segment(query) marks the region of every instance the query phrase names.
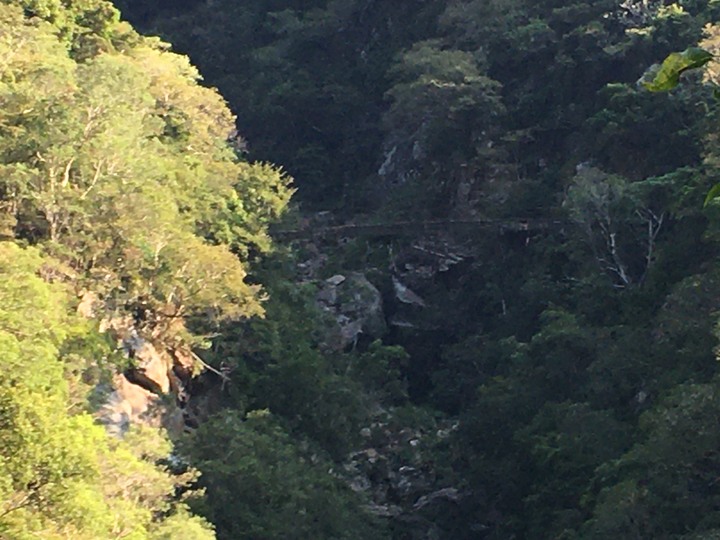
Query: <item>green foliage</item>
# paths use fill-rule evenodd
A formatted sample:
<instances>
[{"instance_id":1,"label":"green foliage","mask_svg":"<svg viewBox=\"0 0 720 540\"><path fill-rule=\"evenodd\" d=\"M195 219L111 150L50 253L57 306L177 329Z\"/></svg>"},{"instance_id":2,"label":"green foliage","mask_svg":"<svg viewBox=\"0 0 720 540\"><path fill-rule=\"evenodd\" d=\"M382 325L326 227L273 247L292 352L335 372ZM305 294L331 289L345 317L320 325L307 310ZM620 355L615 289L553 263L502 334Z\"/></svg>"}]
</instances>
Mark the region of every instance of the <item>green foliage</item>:
<instances>
[{"instance_id":1,"label":"green foliage","mask_svg":"<svg viewBox=\"0 0 720 540\"><path fill-rule=\"evenodd\" d=\"M216 538L207 522L201 518L197 516L190 515L186 510L182 509L163 520L159 525L151 530L149 540L210 540Z\"/></svg>"},{"instance_id":2,"label":"green foliage","mask_svg":"<svg viewBox=\"0 0 720 540\"><path fill-rule=\"evenodd\" d=\"M678 385L657 407L639 418L643 439L618 461L603 467L600 472L608 485L600 492L594 514L587 527L588 538L602 538L611 533L626 536L637 534L650 537L676 537L689 530L701 530L716 526L718 518L714 506L718 496L711 472L717 465L717 441L712 419L717 414L716 381L708 384L692 384Z\"/></svg>"},{"instance_id":3,"label":"green foliage","mask_svg":"<svg viewBox=\"0 0 720 540\"><path fill-rule=\"evenodd\" d=\"M407 390L402 382L402 369L406 366L409 359L407 352L401 346L384 346L380 340L376 340L369 345L368 350L348 360L352 362L349 373L354 379L362 383L366 388L379 393L377 397L383 401L392 402L403 402L407 397Z\"/></svg>"},{"instance_id":4,"label":"green foliage","mask_svg":"<svg viewBox=\"0 0 720 540\"><path fill-rule=\"evenodd\" d=\"M626 288L644 281L653 264L657 238L661 232L674 194L678 188L669 177L649 178L640 182L631 183L619 176L609 175L598 169L582 164L578 168L572 184L568 189L564 204L571 216L583 230L599 267L610 275L616 287Z\"/></svg>"},{"instance_id":5,"label":"green foliage","mask_svg":"<svg viewBox=\"0 0 720 540\"><path fill-rule=\"evenodd\" d=\"M268 411L253 411L244 421L230 412L221 414L203 425L194 435L188 447L191 457L203 473L201 483L208 491L209 516L221 532L218 538L266 540L281 538L294 539L312 538L325 539L375 539L383 537L373 518L360 509L358 497L340 480L333 475L331 465L317 456L301 452Z\"/></svg>"},{"instance_id":6,"label":"green foliage","mask_svg":"<svg viewBox=\"0 0 720 540\"><path fill-rule=\"evenodd\" d=\"M704 207L720 196L720 184L715 184L708 192L705 198L703 205Z\"/></svg>"},{"instance_id":7,"label":"green foliage","mask_svg":"<svg viewBox=\"0 0 720 540\"><path fill-rule=\"evenodd\" d=\"M417 24L431 26L441 5L436 2L385 5L380 9L361 0L332 0L328 2L312 2L251 0L240 5L230 0L212 6L197 2L173 3L172 15L144 18L154 9L145 2L126 0L121 4L126 14L140 24L169 36L179 51L191 51L196 62L203 65L203 74L229 101L242 107L241 130L250 142L248 149L253 158L279 163L297 179L298 195L306 206L320 209L343 206L359 209L373 201L373 184L364 180L378 168L373 157L381 145L380 115L387 69L394 55L417 39L415 25L404 24L412 17ZM195 23L199 20L206 21L201 28ZM239 83L239 73L246 74Z\"/></svg>"},{"instance_id":8,"label":"green foliage","mask_svg":"<svg viewBox=\"0 0 720 540\"><path fill-rule=\"evenodd\" d=\"M262 313L258 288L245 284L245 269L235 254L246 260L250 251L268 251L267 225L281 214L291 195L286 177L272 166L241 163L225 141L233 129L233 120L223 101L213 92L197 85L198 74L186 59L167 52L153 40L140 41L124 54L98 54L76 65L47 25L29 21L13 8L2 7L9 62L4 64L3 98L14 105L4 110L0 124L3 128L2 161L6 222L14 225L14 235L41 243L79 272L87 286L114 300L115 306L142 304L158 317L210 312L218 317L250 316Z\"/></svg>"},{"instance_id":9,"label":"green foliage","mask_svg":"<svg viewBox=\"0 0 720 540\"><path fill-rule=\"evenodd\" d=\"M528 426L517 433L517 437L529 447L534 466L533 475L534 487L524 502L528 511L528 530L530 535L538 537L562 537L563 533L582 524L585 517L584 512L576 506L584 494L596 468L604 463L618 458L627 445L629 428L613 418L612 412L592 410L586 403L565 403L545 405ZM548 513L548 507L554 508L552 513Z\"/></svg>"},{"instance_id":10,"label":"green foliage","mask_svg":"<svg viewBox=\"0 0 720 540\"><path fill-rule=\"evenodd\" d=\"M164 342L194 341L185 328L185 318L202 317L205 325L263 314L261 288L246 281L248 259L271 248L267 226L281 215L290 198L289 179L276 167L245 162L228 141L234 133L234 119L217 92L199 86L199 74L186 58L170 53L159 40L140 38L109 3L99 0L66 2L50 1L0 2L0 172L0 233L5 240L0 245L0 340L2 344L4 375L0 383L0 535L4 538L150 539L175 538L214 538L212 527L203 519L192 515L176 495L187 491L195 473L174 474L166 467L172 447L160 432L148 429L130 433L122 440L110 439L89 414L83 372L104 370L116 355L92 323L73 314L76 293L92 291L101 302L97 316L133 314L139 332Z\"/></svg>"},{"instance_id":11,"label":"green foliage","mask_svg":"<svg viewBox=\"0 0 720 540\"><path fill-rule=\"evenodd\" d=\"M123 441L111 440L87 413L69 414L69 392L64 372L69 367L60 356L63 342L73 327L68 291L62 286L48 284L37 274L54 260L43 259L36 249L23 249L11 242L1 242L0 248L0 340L2 344L4 375L0 383L0 534L8 538L46 538L111 539L121 530L129 538L154 538L149 531L166 527L159 516L177 506L175 522L184 521L207 533L194 538L214 538L204 522L191 516L172 500L175 489L185 481L153 463L169 454L169 446L155 430L136 434Z\"/></svg>"},{"instance_id":12,"label":"green foliage","mask_svg":"<svg viewBox=\"0 0 720 540\"><path fill-rule=\"evenodd\" d=\"M271 259L254 270L269 295L265 321L224 322L207 359L232 371L217 398L223 411L198 429L184 452L202 464L208 499L201 512L216 522L220 537L293 537L292 522L305 537L377 537L353 520L364 501L348 493L326 472L359 446L371 406L386 408L388 422L431 430L432 423L412 415L418 403L459 417L445 449L427 449L428 463L451 462L442 476L429 469L425 493L453 484L463 495L450 512L412 509L417 502L395 494L403 513L390 521L398 539L417 522L424 535L442 538L710 538L718 528L716 478L714 314L720 309L715 273L715 204L700 208L720 164L716 111L706 87L679 84L667 97L648 92L635 81L648 64L701 39L703 25L719 18L717 1L662 2L483 0L400 2L268 0L166 3L125 1L131 13L157 17L143 24L160 29L201 65L210 83L218 85L238 113L250 146L236 138L236 151L279 162L295 175L305 208L336 210L338 222L361 210L368 220L430 217L472 221L492 217L528 218L528 230L481 228L462 235L451 226L434 238L387 239L399 261L358 257L362 270L388 282L387 267L412 277L428 308L403 313L415 328L393 327L385 340L346 354L323 351L323 318L313 309L314 286L292 284L298 273L292 260ZM39 40L41 24L33 35L52 59L35 71L36 58L23 64L30 81L7 75L9 118L0 117L3 130L25 130L2 155L25 164L8 175L8 194L18 185L29 193L1 224L10 234L39 243L77 269L95 268L109 295L168 313L193 313L206 333L231 303L246 301L239 314L256 312L239 272L221 280L202 261L223 269L234 253L244 262L268 250L267 226L287 203L287 183L278 169L236 161L223 143L231 127L223 105L195 83L197 73L156 43L135 44L121 62L84 55L79 70L51 40ZM108 101L109 88L144 88L144 99L120 100L106 140L122 141L131 193L103 180L102 219L70 194L54 197L34 186L51 165L60 173L77 150L70 181L89 187L99 154L60 136L84 124L69 112L81 100L35 78L82 90L83 100ZM711 82L718 68L705 51L716 56L717 27L709 26L701 46L671 56L646 82L655 90L675 85L684 72L701 66ZM57 241L48 243L53 203L73 227L58 226ZM334 248L316 237L308 250L318 261ZM388 315L404 309L384 290ZM54 108L54 123L45 120L39 102ZM390 468L373 481L375 490L391 477ZM107 72L113 83L89 84ZM34 155L55 159L46 168ZM144 150L133 150L137 134Z\"/></svg>"},{"instance_id":13,"label":"green foliage","mask_svg":"<svg viewBox=\"0 0 720 540\"><path fill-rule=\"evenodd\" d=\"M671 54L659 65L652 66L645 75L642 83L645 88L652 92L661 92L668 91L676 87L679 83L681 75L686 71L702 67L712 60L713 56L707 51L698 47L691 47L680 53L675 52Z\"/></svg>"},{"instance_id":14,"label":"green foliage","mask_svg":"<svg viewBox=\"0 0 720 540\"><path fill-rule=\"evenodd\" d=\"M36 18L49 22L54 28L60 42L68 48L74 59L81 60L92 57L99 53L120 50L137 42L140 38L127 23L120 22L120 14L110 1L102 0L86 0L75 2L66 2L59 0L4 0L2 4L19 6L27 18Z\"/></svg>"},{"instance_id":15,"label":"green foliage","mask_svg":"<svg viewBox=\"0 0 720 540\"><path fill-rule=\"evenodd\" d=\"M217 340L208 360L232 366L232 384L227 391L224 404L240 411L268 409L296 435L313 441L321 451L339 461L352 449L367 414L368 400L363 391L363 382L370 391L385 387L387 392L402 393L402 387L396 379L382 380L353 376L355 370L363 372L365 355L328 353L322 349L324 319L313 301L314 288L300 288L289 282L287 264L294 260L280 253L266 259L261 268L269 298L265 305L266 318L224 328L223 337ZM380 361L402 357L402 352L391 349ZM386 374L398 376L389 365Z\"/></svg>"},{"instance_id":16,"label":"green foliage","mask_svg":"<svg viewBox=\"0 0 720 540\"><path fill-rule=\"evenodd\" d=\"M402 54L389 73L394 83L385 95L392 103L384 116L386 160L381 170L382 181L399 184L420 183L422 187L415 192L415 203L426 194L442 193L440 197L423 205L428 208L437 207L457 191L460 178L452 178L461 162L466 167L479 161L487 161L494 157L494 152L488 152L498 119L505 112L500 98L501 84L485 75L481 62L471 53L455 50L444 50L438 41L416 43L412 49Z\"/></svg>"}]
</instances>

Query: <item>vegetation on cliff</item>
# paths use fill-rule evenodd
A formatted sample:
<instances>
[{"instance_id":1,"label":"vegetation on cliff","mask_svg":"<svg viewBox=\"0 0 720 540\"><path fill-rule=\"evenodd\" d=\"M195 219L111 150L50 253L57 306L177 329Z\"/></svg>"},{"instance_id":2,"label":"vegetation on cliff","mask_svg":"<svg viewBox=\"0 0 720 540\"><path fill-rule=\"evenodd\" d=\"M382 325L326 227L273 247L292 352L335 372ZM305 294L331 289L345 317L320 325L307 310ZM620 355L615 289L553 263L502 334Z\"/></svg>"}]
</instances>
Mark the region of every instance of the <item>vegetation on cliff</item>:
<instances>
[{"instance_id":1,"label":"vegetation on cliff","mask_svg":"<svg viewBox=\"0 0 720 540\"><path fill-rule=\"evenodd\" d=\"M720 446L716 325L720 304L717 200L702 206L716 179L720 154L717 103L712 96L719 63L698 50L718 51L720 7L714 0L645 1L517 0L343 0L117 1L117 6L138 28L172 42L229 101L199 84L198 70L158 39L142 37L105 1L5 0L0 3L0 326L5 368L0 383L0 536L11 538L217 538L574 539L634 538L698 540L716 538L720 530ZM119 439L108 437L91 417L114 373L140 370L128 347L99 323L126 316L135 335L166 351L195 351L211 369L197 379L185 378L169 399L185 399L187 431L171 448L155 428L136 426ZM683 49L668 77L696 80L661 95L647 91L648 67ZM274 246L268 229L286 211L293 189L280 169L265 162L280 163L296 180L294 241ZM92 292L93 309L75 309Z\"/></svg>"}]
</instances>

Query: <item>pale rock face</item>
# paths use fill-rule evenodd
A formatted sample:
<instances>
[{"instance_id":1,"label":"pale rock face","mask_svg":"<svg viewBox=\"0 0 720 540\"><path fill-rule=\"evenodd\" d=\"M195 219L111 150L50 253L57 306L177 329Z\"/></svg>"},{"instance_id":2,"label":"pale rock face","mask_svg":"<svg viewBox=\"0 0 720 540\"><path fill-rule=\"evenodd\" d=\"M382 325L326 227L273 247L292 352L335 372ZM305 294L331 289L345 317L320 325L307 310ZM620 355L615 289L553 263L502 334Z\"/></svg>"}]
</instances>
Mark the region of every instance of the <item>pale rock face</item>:
<instances>
[{"instance_id":1,"label":"pale rock face","mask_svg":"<svg viewBox=\"0 0 720 540\"><path fill-rule=\"evenodd\" d=\"M336 287L346 281L346 277L342 275L338 274L337 274L325 280L327 284Z\"/></svg>"},{"instance_id":2,"label":"pale rock face","mask_svg":"<svg viewBox=\"0 0 720 540\"><path fill-rule=\"evenodd\" d=\"M135 361L137 366L133 373L134 378L136 383L146 388L154 390L156 393L165 394L170 391L170 379L169 374L172 361L167 354L160 354L152 343L141 339L131 353Z\"/></svg>"},{"instance_id":3,"label":"pale rock face","mask_svg":"<svg viewBox=\"0 0 720 540\"><path fill-rule=\"evenodd\" d=\"M397 277L393 275L392 280L396 298L402 303L414 305L421 307L425 307L425 302L414 292L401 282Z\"/></svg>"},{"instance_id":4,"label":"pale rock face","mask_svg":"<svg viewBox=\"0 0 720 540\"><path fill-rule=\"evenodd\" d=\"M124 375L116 375L113 379L113 389L106 402L100 409L98 413L100 422L104 424L111 435L122 436L129 428L133 424L143 423L158 426L162 423L156 406L160 397L139 385L131 383Z\"/></svg>"},{"instance_id":5,"label":"pale rock face","mask_svg":"<svg viewBox=\"0 0 720 540\"><path fill-rule=\"evenodd\" d=\"M180 433L184 428L183 411L175 401L186 399L181 378L190 378L193 370L193 360L191 351L182 349L172 350L157 346L139 334L131 317L110 317L101 321L100 330L108 333L117 340L118 347L132 360L133 368L115 375L103 404L97 412L98 420L105 425L110 434L121 437L133 423L167 428L170 433ZM94 315L102 308L93 293L85 293L78 307L78 312L87 318ZM177 399L163 399L163 396L172 396Z\"/></svg>"},{"instance_id":6,"label":"pale rock face","mask_svg":"<svg viewBox=\"0 0 720 540\"><path fill-rule=\"evenodd\" d=\"M98 302L98 298L96 294L90 291L87 291L82 294L80 301L76 309L78 314L83 317L89 319L95 317L96 313L95 313Z\"/></svg>"},{"instance_id":7,"label":"pale rock face","mask_svg":"<svg viewBox=\"0 0 720 540\"><path fill-rule=\"evenodd\" d=\"M328 331L324 339L324 346L330 350L342 350L356 343L360 335L365 335L371 338L380 338L386 331L386 327L381 294L377 288L361 273L352 273L347 276L336 275L320 283L320 287L316 296L317 304L328 316Z\"/></svg>"}]
</instances>

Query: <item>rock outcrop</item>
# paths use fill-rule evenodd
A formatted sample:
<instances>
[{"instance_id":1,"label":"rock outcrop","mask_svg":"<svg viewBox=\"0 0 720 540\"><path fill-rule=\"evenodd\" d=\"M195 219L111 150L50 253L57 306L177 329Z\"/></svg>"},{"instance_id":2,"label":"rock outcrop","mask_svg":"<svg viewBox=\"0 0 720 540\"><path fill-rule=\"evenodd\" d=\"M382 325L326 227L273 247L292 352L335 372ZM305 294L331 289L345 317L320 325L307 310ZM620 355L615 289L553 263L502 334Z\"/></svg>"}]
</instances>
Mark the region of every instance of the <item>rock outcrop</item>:
<instances>
[{"instance_id":1,"label":"rock outcrop","mask_svg":"<svg viewBox=\"0 0 720 540\"><path fill-rule=\"evenodd\" d=\"M376 515L392 519L404 525L403 531L413 540L433 539L433 517L438 512L454 511L464 495L454 486L440 487L443 483L432 457L434 453L433 447L448 437L458 426L457 422L447 421L440 422L432 428L398 426L391 411L383 411L371 425L360 430L365 443L364 448L350 455L344 466L344 477L354 491L366 494L370 498L369 510Z\"/></svg>"},{"instance_id":2,"label":"rock outcrop","mask_svg":"<svg viewBox=\"0 0 720 540\"><path fill-rule=\"evenodd\" d=\"M100 331L109 335L117 344L117 349L127 357L129 366L124 372L115 374L110 383L102 385L97 390L103 397L97 412L98 419L112 435L122 436L132 424L142 424L165 428L171 433L181 433L185 425L183 408L187 405L188 396L184 389L193 372L194 362L192 351L181 347L168 347L158 340L154 342L151 337L145 337L132 316L109 315L101 319ZM77 308L79 314L88 318L99 318L106 308L93 292L85 292Z\"/></svg>"},{"instance_id":3,"label":"rock outcrop","mask_svg":"<svg viewBox=\"0 0 720 540\"><path fill-rule=\"evenodd\" d=\"M362 336L372 339L380 338L387 331L381 292L361 273L351 273L346 276L337 274L319 283L319 288L316 297L317 303L326 315L328 320L327 331L323 339L323 347L328 350L344 350L354 346Z\"/></svg>"}]
</instances>

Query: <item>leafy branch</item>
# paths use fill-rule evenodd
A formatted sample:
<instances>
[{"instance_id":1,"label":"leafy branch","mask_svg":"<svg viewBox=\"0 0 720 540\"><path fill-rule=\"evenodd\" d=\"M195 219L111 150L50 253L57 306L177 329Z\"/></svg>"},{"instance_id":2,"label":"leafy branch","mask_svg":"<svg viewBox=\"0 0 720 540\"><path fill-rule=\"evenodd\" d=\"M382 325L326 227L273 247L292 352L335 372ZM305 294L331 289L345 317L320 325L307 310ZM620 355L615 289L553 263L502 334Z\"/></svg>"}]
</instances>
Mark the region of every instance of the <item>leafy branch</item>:
<instances>
[{"instance_id":1,"label":"leafy branch","mask_svg":"<svg viewBox=\"0 0 720 540\"><path fill-rule=\"evenodd\" d=\"M641 80L642 85L648 90L652 92L663 92L671 90L679 85L681 75L688 70L697 69L702 67L713 59L713 55L704 49L697 47L690 47L684 51L671 53L661 64L655 64L648 69Z\"/></svg>"},{"instance_id":2,"label":"leafy branch","mask_svg":"<svg viewBox=\"0 0 720 540\"><path fill-rule=\"evenodd\" d=\"M685 51L672 53L660 64L655 64L649 68L643 76L640 82L646 89L652 92L664 92L672 90L679 85L681 75L689 70L702 68L714 58L712 54L704 49L697 47L689 47ZM720 183L713 186L706 195L703 206L707 206L710 202L720 197ZM720 92L717 88L713 91L716 98L720 97Z\"/></svg>"}]
</instances>

